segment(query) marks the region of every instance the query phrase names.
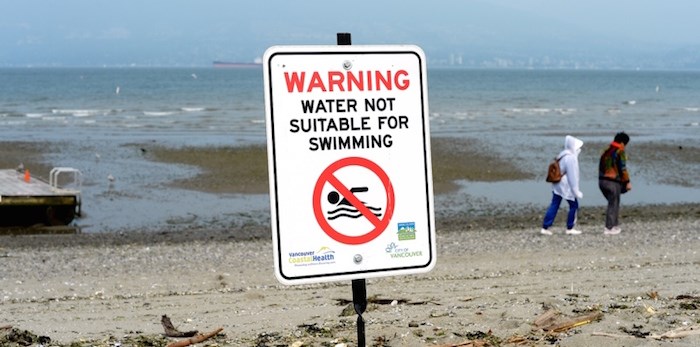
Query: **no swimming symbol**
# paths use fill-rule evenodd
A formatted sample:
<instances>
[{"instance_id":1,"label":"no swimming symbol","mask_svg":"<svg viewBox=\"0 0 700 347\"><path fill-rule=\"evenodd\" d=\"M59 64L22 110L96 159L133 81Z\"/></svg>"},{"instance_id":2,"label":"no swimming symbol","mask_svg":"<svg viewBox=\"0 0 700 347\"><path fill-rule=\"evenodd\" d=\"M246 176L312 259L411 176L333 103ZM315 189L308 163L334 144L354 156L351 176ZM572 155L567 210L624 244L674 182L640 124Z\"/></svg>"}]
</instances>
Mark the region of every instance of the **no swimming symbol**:
<instances>
[{"instance_id":1,"label":"no swimming symbol","mask_svg":"<svg viewBox=\"0 0 700 347\"><path fill-rule=\"evenodd\" d=\"M316 220L327 235L339 242L347 244L363 244L371 241L380 235L387 227L393 214L395 201L393 187L389 178L384 170L375 163L367 159L359 157L348 157L334 162L321 173L315 187L313 195L313 207ZM354 194L370 191L367 186L353 187L338 177L338 171L349 168L366 170L381 182L381 186L376 189L384 189L386 202L384 207L366 204ZM343 224L340 228L332 226L330 221L342 218L341 217L367 221L371 226L368 230L358 230L357 224ZM327 184L333 189L324 198L336 208L324 211L323 205L323 191Z\"/></svg>"}]
</instances>

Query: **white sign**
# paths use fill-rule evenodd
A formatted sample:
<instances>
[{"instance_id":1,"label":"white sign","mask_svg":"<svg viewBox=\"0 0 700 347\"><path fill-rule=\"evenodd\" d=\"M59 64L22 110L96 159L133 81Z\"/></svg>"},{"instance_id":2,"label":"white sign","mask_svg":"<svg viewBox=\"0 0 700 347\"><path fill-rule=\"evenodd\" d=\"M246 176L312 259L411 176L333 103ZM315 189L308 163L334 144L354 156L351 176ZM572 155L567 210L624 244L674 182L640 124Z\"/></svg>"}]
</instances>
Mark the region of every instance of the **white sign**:
<instances>
[{"instance_id":1,"label":"white sign","mask_svg":"<svg viewBox=\"0 0 700 347\"><path fill-rule=\"evenodd\" d=\"M435 266L436 256L426 65L424 53L419 47L402 45L380 46L353 46L274 46L266 51L263 59L272 227L275 273L279 281L285 284L295 284L429 272Z\"/></svg>"}]
</instances>

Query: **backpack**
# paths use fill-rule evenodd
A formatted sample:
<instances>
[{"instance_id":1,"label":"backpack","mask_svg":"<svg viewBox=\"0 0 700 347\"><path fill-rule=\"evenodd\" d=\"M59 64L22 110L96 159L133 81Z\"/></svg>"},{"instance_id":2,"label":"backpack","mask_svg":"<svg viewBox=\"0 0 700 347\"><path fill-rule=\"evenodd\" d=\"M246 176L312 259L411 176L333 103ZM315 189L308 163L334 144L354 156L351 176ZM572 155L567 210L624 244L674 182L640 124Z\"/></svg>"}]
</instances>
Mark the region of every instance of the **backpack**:
<instances>
[{"instance_id":1,"label":"backpack","mask_svg":"<svg viewBox=\"0 0 700 347\"><path fill-rule=\"evenodd\" d=\"M546 178L546 182L555 183L561 181L562 177L565 174L562 174L559 165L559 160L562 158L558 159L555 157L549 165Z\"/></svg>"}]
</instances>

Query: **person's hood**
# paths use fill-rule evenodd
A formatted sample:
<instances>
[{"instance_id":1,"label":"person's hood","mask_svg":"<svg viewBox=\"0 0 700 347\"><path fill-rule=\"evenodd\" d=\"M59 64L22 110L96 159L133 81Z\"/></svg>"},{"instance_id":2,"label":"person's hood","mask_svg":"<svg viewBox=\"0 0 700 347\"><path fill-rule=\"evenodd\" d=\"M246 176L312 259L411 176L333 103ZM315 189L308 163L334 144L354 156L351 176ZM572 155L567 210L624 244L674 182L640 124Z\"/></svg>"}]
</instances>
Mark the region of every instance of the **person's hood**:
<instances>
[{"instance_id":1,"label":"person's hood","mask_svg":"<svg viewBox=\"0 0 700 347\"><path fill-rule=\"evenodd\" d=\"M574 154L578 154L580 151L584 143L583 141L579 139L569 135L568 134L565 138L565 147L564 145L565 150L570 152Z\"/></svg>"}]
</instances>

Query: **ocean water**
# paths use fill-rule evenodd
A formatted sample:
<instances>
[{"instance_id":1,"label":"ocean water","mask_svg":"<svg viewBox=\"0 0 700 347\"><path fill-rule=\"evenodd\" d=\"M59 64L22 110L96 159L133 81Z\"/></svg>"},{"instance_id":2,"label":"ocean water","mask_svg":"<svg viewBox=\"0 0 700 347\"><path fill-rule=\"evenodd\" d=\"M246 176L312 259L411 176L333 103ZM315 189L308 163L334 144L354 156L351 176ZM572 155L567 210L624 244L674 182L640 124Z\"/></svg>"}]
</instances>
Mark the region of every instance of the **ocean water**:
<instances>
[{"instance_id":1,"label":"ocean water","mask_svg":"<svg viewBox=\"0 0 700 347\"><path fill-rule=\"evenodd\" d=\"M210 194L162 189L164 182L196 174L196 168L135 160L134 149L123 144L154 142L176 146L264 144L266 140L262 69L167 68L28 68L24 69L0 69L0 138L4 141L50 141L58 146L47 150L47 160L80 169L84 173L83 202L86 216L76 222L86 231L104 231L140 228L222 226L269 218L269 197L231 194ZM478 70L428 69L431 132L433 136L467 137L477 139L505 158L518 157L533 171L546 166L546 160L560 149L564 134L572 133L588 142L606 143L616 131L624 130L633 135L634 141L689 142L697 144L700 138L700 72L647 71L509 70ZM494 183L462 182L461 196L436 199L436 208L448 208L463 197L500 203L548 203L549 191L538 180ZM625 203L699 202L700 190L696 187L675 187L637 180L644 191L627 197ZM581 174L585 196L582 205L600 205L604 204L592 174ZM117 178L113 183L105 180L110 174Z\"/></svg>"},{"instance_id":2,"label":"ocean water","mask_svg":"<svg viewBox=\"0 0 700 347\"><path fill-rule=\"evenodd\" d=\"M4 137L19 138L31 135L41 138L72 138L85 134L110 137L124 137L145 135L162 137L186 135L194 140L199 136L227 137L226 141L264 141L265 133L262 71L256 68L246 69L181 68L171 69L120 68L62 69L34 68L30 69L0 69L0 123ZM474 133L509 131L518 132L559 130L567 128L587 133L608 132L612 129L627 129L650 135L677 138L697 135L700 118L700 72L638 71L500 70L458 70L434 69L428 71L431 130L434 135L456 135Z\"/></svg>"}]
</instances>

